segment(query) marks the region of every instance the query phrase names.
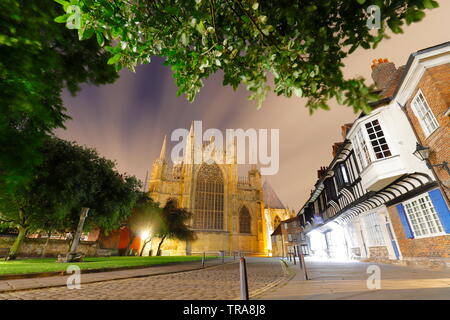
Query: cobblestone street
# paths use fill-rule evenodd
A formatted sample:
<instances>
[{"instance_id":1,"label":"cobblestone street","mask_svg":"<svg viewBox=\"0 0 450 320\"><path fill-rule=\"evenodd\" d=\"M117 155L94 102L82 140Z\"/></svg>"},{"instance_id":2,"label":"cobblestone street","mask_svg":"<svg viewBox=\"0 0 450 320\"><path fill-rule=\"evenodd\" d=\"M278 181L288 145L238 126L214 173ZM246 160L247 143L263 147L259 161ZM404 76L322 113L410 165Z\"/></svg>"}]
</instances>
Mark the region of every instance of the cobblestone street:
<instances>
[{"instance_id":1,"label":"cobblestone street","mask_svg":"<svg viewBox=\"0 0 450 320\"><path fill-rule=\"evenodd\" d=\"M278 258L246 258L250 299L288 300L367 299L371 300L384 299L450 299L450 270L429 270L383 264L348 262L318 261L307 260L309 281L301 280L299 265L288 261L289 273ZM19 300L142 300L189 300L219 300L238 299L240 294L239 277L239 262L220 264L209 268L163 275L158 275L81 284L81 289L69 289L65 286L59 287L4 292L0 293L0 300L8 299ZM379 266L381 273L381 289L369 290L367 286L367 266Z\"/></svg>"},{"instance_id":2,"label":"cobblestone street","mask_svg":"<svg viewBox=\"0 0 450 320\"><path fill-rule=\"evenodd\" d=\"M60 287L41 289L0 293L0 299L14 299L37 300L45 299L52 300L97 300L132 299L140 300L151 299L167 299L171 300L182 299L239 299L239 263L232 263L202 270L191 271L173 274L109 281L86 284L82 284L80 289L67 289L67 287ZM277 281L283 280L284 272L280 260L275 258L247 258L247 265L249 281L249 289L251 294Z\"/></svg>"}]
</instances>

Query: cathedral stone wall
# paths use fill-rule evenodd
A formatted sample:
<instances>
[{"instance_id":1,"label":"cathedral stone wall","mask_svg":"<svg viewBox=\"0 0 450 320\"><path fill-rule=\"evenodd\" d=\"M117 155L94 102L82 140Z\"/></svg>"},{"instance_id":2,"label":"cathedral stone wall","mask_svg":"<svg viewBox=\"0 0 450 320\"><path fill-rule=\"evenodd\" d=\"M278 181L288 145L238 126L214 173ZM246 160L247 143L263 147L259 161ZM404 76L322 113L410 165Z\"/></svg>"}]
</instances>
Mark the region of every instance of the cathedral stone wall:
<instances>
[{"instance_id":1,"label":"cathedral stone wall","mask_svg":"<svg viewBox=\"0 0 450 320\"><path fill-rule=\"evenodd\" d=\"M237 163L230 163L194 164L194 157L196 153L202 153L204 149L196 150L192 144L194 140L192 129L185 150L189 150L182 161L170 167L165 158L166 151L165 141L161 152L160 157L154 161L149 183L149 193L153 200L159 203L161 207L165 205L169 199L176 199L179 206L184 208L193 213L193 218L190 224L197 234L197 240L188 242L173 240L166 240L161 249L163 254L169 255L176 254L197 254L203 252L212 252L224 251L228 254L234 251L246 252L248 254L267 254L269 244L267 224L272 222L266 220L260 171L253 167L246 177L237 177ZM156 250L158 241L153 241L152 250Z\"/></svg>"}]
</instances>

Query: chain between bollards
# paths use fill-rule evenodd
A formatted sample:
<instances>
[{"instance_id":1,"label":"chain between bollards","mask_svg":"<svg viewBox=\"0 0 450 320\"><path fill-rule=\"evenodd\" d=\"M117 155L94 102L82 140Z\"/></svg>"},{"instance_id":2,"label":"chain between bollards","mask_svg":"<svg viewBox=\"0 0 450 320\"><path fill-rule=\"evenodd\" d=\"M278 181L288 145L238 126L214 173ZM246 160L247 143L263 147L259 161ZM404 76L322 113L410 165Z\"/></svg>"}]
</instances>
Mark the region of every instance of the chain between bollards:
<instances>
[{"instance_id":1,"label":"chain between bollards","mask_svg":"<svg viewBox=\"0 0 450 320\"><path fill-rule=\"evenodd\" d=\"M246 262L244 257L241 257L240 260L240 286L241 300L249 300L248 287L247 277Z\"/></svg>"}]
</instances>

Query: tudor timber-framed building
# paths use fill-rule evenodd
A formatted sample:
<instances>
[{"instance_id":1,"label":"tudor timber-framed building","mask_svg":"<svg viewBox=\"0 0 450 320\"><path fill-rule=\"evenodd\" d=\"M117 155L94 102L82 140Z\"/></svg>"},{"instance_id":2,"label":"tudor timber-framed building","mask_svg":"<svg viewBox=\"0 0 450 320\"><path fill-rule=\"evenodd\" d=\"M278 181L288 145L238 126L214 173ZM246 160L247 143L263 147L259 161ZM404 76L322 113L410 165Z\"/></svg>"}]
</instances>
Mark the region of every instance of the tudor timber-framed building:
<instances>
[{"instance_id":1,"label":"tudor timber-framed building","mask_svg":"<svg viewBox=\"0 0 450 320\"><path fill-rule=\"evenodd\" d=\"M311 243L311 252L317 256L378 260L399 260L409 263L450 265L450 220L449 205L445 196L445 172L440 171L437 176L431 166L414 155L419 136L421 144L425 137L417 134L417 130L424 130L424 115L411 109L411 101L422 91L421 101L429 98L429 110L440 110L432 123L433 129L442 138L427 136L430 142L438 140L445 145L436 147L434 157L448 162L448 114L445 119L445 108L450 106L448 90L450 83L450 42L435 47L424 49L412 54L407 65L397 68L385 59L374 60L372 67L372 76L382 98L372 104L373 110L369 115L361 114L355 122L342 127L344 141L333 146L333 159L329 166L319 169L319 178L310 197L297 214ZM441 73L433 87L426 80L435 69ZM411 119L414 111L422 120Z\"/></svg>"}]
</instances>

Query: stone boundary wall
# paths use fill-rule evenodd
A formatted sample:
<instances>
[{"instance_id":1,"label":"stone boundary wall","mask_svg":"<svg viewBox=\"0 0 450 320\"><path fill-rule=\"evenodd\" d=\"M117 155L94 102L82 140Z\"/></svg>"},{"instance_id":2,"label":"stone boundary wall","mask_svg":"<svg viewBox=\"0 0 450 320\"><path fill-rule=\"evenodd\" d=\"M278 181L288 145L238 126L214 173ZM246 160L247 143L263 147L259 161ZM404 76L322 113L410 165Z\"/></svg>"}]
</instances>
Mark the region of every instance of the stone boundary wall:
<instances>
[{"instance_id":1,"label":"stone boundary wall","mask_svg":"<svg viewBox=\"0 0 450 320\"><path fill-rule=\"evenodd\" d=\"M23 243L18 253L18 256L27 257L40 257L45 244L47 239L45 238L26 238ZM45 257L57 257L58 254L63 254L68 252L69 248L69 240L50 239L45 251ZM95 256L97 249L97 242L93 241L80 241L80 244L78 248L78 252L86 255L87 256ZM4 236L0 236L0 248L10 248L15 240L15 237Z\"/></svg>"}]
</instances>

